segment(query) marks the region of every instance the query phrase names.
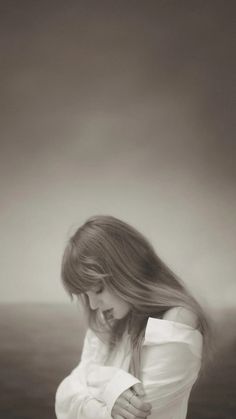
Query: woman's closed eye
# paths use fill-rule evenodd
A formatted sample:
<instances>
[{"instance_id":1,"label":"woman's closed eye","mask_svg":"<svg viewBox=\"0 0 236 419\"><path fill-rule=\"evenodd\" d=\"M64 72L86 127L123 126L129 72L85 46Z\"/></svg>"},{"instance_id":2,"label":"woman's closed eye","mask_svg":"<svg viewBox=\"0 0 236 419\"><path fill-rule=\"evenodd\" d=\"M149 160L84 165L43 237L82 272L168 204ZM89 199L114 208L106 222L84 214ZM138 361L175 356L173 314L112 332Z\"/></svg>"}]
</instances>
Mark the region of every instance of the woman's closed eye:
<instances>
[{"instance_id":1,"label":"woman's closed eye","mask_svg":"<svg viewBox=\"0 0 236 419\"><path fill-rule=\"evenodd\" d=\"M97 294L101 294L103 292L104 288L104 286L102 285L94 291L96 295Z\"/></svg>"}]
</instances>

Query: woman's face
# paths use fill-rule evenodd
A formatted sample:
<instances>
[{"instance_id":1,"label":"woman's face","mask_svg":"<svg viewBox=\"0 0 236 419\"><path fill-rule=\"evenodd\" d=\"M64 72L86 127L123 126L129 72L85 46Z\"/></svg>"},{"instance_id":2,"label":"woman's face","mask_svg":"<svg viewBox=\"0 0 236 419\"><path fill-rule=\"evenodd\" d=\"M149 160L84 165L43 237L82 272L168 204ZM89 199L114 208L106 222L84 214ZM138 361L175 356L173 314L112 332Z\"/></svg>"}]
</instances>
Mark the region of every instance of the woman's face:
<instances>
[{"instance_id":1,"label":"woman's face","mask_svg":"<svg viewBox=\"0 0 236 419\"><path fill-rule=\"evenodd\" d=\"M106 318L111 319L122 319L127 315L130 310L131 306L125 301L119 297L109 291L106 286L102 285L98 285L100 286L95 287L91 290L90 290L85 293L88 297L91 310L99 309L103 313Z\"/></svg>"}]
</instances>

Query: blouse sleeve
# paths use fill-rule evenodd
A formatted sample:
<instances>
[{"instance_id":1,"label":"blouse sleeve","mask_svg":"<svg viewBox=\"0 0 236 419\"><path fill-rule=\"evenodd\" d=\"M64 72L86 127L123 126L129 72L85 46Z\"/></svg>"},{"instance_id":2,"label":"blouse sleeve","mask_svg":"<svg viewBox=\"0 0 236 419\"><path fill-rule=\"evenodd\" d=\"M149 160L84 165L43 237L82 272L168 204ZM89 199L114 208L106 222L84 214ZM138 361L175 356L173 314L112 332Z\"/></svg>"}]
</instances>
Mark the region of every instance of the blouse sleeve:
<instances>
[{"instance_id":1,"label":"blouse sleeve","mask_svg":"<svg viewBox=\"0 0 236 419\"><path fill-rule=\"evenodd\" d=\"M146 400L152 404L152 411L155 417L162 419L173 417L177 406L184 402L187 403L192 386L196 380L198 375L201 363L201 353L202 337L200 333L190 327L172 322L153 319L153 323L147 328L146 335L142 351L142 356L141 361L142 365L141 370L141 380L144 386L146 396Z\"/></svg>"},{"instance_id":2,"label":"blouse sleeve","mask_svg":"<svg viewBox=\"0 0 236 419\"><path fill-rule=\"evenodd\" d=\"M116 367L104 366L104 362L106 354L105 347L90 329L86 335L80 363L72 372L69 376L65 378L59 386L56 393L55 408L57 419L94 419L96 414L96 419L111 419L111 411L116 400L122 392L140 381L125 371Z\"/></svg>"}]
</instances>

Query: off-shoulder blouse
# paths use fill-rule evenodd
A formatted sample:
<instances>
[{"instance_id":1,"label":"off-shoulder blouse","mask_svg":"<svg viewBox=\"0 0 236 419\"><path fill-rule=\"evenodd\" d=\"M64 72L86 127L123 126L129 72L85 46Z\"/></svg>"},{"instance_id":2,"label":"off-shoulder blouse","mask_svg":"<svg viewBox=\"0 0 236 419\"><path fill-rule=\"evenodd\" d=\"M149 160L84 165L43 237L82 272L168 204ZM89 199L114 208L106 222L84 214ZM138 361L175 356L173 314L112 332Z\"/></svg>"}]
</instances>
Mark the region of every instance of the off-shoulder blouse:
<instances>
[{"instance_id":1,"label":"off-shoulder blouse","mask_svg":"<svg viewBox=\"0 0 236 419\"><path fill-rule=\"evenodd\" d=\"M112 419L111 412L116 399L128 388L141 381L146 394L145 399L152 404L152 413L148 418L153 419L186 419L188 402L192 387L198 376L201 364L202 344L202 336L199 331L186 324L163 319L150 318L147 323L141 358L141 375L140 380L128 372L131 359L130 341L127 332L123 337L119 345L107 362L107 347L91 330L87 330L80 363L62 382L57 389L55 407L57 419Z\"/></svg>"}]
</instances>

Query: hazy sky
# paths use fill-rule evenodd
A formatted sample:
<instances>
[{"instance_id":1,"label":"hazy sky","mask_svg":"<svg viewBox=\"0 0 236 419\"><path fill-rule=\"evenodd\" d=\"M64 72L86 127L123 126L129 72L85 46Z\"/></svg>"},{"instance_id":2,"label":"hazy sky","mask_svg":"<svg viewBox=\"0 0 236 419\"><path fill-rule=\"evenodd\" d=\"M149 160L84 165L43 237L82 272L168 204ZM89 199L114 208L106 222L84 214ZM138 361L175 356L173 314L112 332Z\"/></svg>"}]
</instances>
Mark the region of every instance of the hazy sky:
<instances>
[{"instance_id":1,"label":"hazy sky","mask_svg":"<svg viewBox=\"0 0 236 419\"><path fill-rule=\"evenodd\" d=\"M223 306L236 304L236 191L235 140L233 134L233 76L234 72L233 21L234 2L210 1L67 1L22 1L1 2L1 119L0 185L1 189L1 301L67 301L60 282L60 264L62 252L69 234L91 215L99 213L115 215L129 222L141 230L154 244L158 253L187 283L206 304Z\"/></svg>"}]
</instances>

